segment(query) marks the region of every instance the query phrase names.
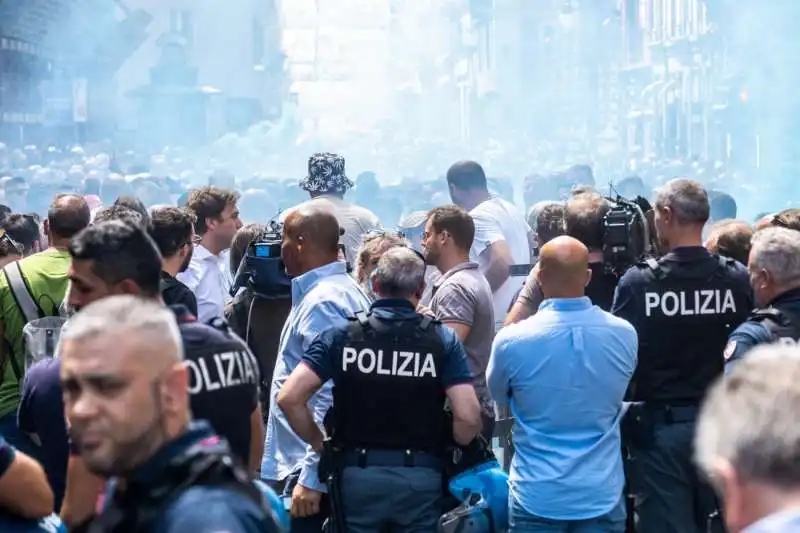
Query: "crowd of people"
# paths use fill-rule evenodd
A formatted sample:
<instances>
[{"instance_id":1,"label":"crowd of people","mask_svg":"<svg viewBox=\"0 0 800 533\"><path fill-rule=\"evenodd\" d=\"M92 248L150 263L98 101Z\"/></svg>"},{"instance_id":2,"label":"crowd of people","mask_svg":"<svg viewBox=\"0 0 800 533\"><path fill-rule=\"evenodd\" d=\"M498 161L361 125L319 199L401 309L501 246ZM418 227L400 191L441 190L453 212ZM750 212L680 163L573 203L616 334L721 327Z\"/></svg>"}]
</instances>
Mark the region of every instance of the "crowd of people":
<instances>
[{"instance_id":1,"label":"crowd of people","mask_svg":"<svg viewBox=\"0 0 800 533\"><path fill-rule=\"evenodd\" d=\"M141 173L114 174L110 159L73 151L66 169L51 161L31 171L29 163L47 157L32 151L0 154L0 163L28 169L1 179L5 205L0 222L0 324L4 340L0 362L0 531L51 530L59 522L71 531L237 532L434 531L469 525L473 531L690 533L716 530L753 533L795 530L800 482L793 407L799 396L800 209L764 214L754 225L738 220L734 198L682 177L662 181L655 190L637 176L616 183L621 195L649 197L653 209L641 220L657 238L650 255L624 269L608 264L606 216L615 202L598 192L591 167L578 165L554 179L530 178L520 190L488 177L476 161L457 161L435 182L389 190L368 173L351 181L342 155L318 152L309 159L307 177L290 185L272 181L246 182L218 172L202 187ZM257 283L235 279L272 218L281 225L279 262L291 282L290 298L264 292ZM508 474L501 472L488 442L506 437L497 421L511 418L513 451ZM462 493L454 486L472 479L481 480Z\"/></svg>"}]
</instances>

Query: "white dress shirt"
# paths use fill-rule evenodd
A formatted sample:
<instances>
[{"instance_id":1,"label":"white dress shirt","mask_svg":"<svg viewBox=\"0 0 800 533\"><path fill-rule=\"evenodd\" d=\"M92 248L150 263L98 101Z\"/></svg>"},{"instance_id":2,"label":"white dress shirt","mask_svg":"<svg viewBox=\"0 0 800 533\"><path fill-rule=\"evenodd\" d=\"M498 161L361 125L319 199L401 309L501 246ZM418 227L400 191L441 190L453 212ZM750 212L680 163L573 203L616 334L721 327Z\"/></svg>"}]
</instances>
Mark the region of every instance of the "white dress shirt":
<instances>
[{"instance_id":1,"label":"white dress shirt","mask_svg":"<svg viewBox=\"0 0 800 533\"><path fill-rule=\"evenodd\" d=\"M202 245L196 244L188 269L184 272L180 273L175 277L187 286L195 295L198 305L198 321L205 323L215 318L224 316L224 308L227 297L226 287L229 286L224 275L224 258L213 254Z\"/></svg>"}]
</instances>

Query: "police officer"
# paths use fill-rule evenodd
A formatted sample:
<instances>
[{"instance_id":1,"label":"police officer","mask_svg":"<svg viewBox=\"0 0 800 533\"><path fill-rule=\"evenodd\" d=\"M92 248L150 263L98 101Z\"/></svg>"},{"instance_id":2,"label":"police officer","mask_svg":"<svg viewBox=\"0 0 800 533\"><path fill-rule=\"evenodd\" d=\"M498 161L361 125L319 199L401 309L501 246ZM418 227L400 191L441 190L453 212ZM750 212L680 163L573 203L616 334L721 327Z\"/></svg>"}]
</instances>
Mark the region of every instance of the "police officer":
<instances>
[{"instance_id":1,"label":"police officer","mask_svg":"<svg viewBox=\"0 0 800 533\"><path fill-rule=\"evenodd\" d=\"M128 295L105 298L88 306L72 319L70 326L61 337L60 371L65 411L73 440L88 470L95 475L109 479L102 509L86 523L75 530L93 533L113 533L127 531L147 533L211 533L223 531L234 533L276 533L281 530L261 491L253 484L247 471L237 463L226 442L218 438L207 423L190 424L189 370L183 363L182 339L174 314L159 303Z\"/></svg>"},{"instance_id":2,"label":"police officer","mask_svg":"<svg viewBox=\"0 0 800 533\"><path fill-rule=\"evenodd\" d=\"M740 263L711 254L702 247L702 230L709 217L708 195L699 183L684 178L668 181L657 195L655 205L655 224L666 255L658 260L651 259L634 266L620 279L611 312L633 323L639 338L638 365L629 389L629 398L635 402L629 411L623 428L629 455L629 483L634 496L639 531L650 533L691 533L705 530L707 517L716 507L712 492L697 478L692 460L692 441L699 405L709 384L722 372L724 363L722 352L730 332L744 320L753 307L747 271Z\"/></svg>"},{"instance_id":3,"label":"police officer","mask_svg":"<svg viewBox=\"0 0 800 533\"><path fill-rule=\"evenodd\" d=\"M322 450L324 436L306 405L308 398L329 379L333 380L333 409L325 423L330 449L339 450L336 461L342 469L339 487L328 485L329 496L335 495L338 487L342 489L340 505L332 497L333 516L344 522L343 530L353 533L372 532L391 526L394 532L413 531L434 531L442 511L444 452L453 439L461 445L469 444L481 429L480 406L472 384L464 350L453 332L414 310L424 289L425 264L419 254L404 247L387 250L369 279L378 298L367 315L360 313L345 327L324 332L306 350L303 361L288 378L277 401L295 432L315 449ZM447 401L453 418L444 410Z\"/></svg>"},{"instance_id":4,"label":"police officer","mask_svg":"<svg viewBox=\"0 0 800 533\"><path fill-rule=\"evenodd\" d=\"M731 334L724 352L726 363L726 372L751 349L759 344L778 342L786 344L796 344L800 337L800 232L782 227L769 227L758 232L753 236L749 264L751 283L756 302L761 307L753 311L749 318Z\"/></svg>"}]
</instances>

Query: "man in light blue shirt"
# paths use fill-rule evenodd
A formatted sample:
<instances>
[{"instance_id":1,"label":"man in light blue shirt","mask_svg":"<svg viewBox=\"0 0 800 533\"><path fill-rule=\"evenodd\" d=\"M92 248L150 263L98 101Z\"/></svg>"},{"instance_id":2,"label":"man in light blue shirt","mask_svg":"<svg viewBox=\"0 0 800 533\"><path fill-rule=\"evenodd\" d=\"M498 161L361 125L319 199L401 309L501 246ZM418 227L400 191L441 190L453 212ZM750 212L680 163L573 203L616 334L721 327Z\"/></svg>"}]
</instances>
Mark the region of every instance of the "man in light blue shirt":
<instances>
[{"instance_id":1,"label":"man in light blue shirt","mask_svg":"<svg viewBox=\"0 0 800 533\"><path fill-rule=\"evenodd\" d=\"M277 398L287 378L299 363L312 341L323 331L344 325L356 311L369 309L369 300L353 279L346 273L346 264L338 259L339 227L335 217L325 210L310 206L295 209L285 221L281 254L287 273L292 277L292 308L283 329L270 393L271 401L260 477L274 487L283 490L285 498L291 497L292 532L319 531L325 518L323 495L326 486L318 480L317 470L319 456L292 430L283 413L277 406ZM320 426L332 402L330 381L317 392L309 402L316 421Z\"/></svg>"},{"instance_id":2,"label":"man in light blue shirt","mask_svg":"<svg viewBox=\"0 0 800 533\"><path fill-rule=\"evenodd\" d=\"M574 238L563 236L551 241L541 249L538 277L545 299L536 315L500 331L495 338L487 371L488 386L495 401L501 405L509 405L515 419L514 434L515 453L510 470L510 523L512 532L615 533L625 531L624 478L621 450L620 422L623 415L623 399L637 363L637 335L630 324L592 305L584 290L591 277L586 247Z\"/></svg>"}]
</instances>

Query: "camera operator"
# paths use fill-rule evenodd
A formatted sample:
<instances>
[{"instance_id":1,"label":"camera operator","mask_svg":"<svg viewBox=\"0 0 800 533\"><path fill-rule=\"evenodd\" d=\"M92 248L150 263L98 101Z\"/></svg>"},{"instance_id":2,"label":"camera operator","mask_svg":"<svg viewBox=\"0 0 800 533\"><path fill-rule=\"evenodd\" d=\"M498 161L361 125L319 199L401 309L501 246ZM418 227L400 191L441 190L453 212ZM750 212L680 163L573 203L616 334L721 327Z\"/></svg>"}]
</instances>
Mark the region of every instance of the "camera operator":
<instances>
[{"instance_id":1,"label":"camera operator","mask_svg":"<svg viewBox=\"0 0 800 533\"><path fill-rule=\"evenodd\" d=\"M630 488L635 497L638 531L649 533L705 531L707 517L717 509L713 493L698 477L692 461L692 440L700 403L709 385L723 370L722 352L730 332L744 320L753 305L746 268L734 260L713 255L702 247L702 231L709 217L709 200L706 192L698 182L685 179L668 181L657 194L654 213L656 230L668 253L659 260L649 259L633 266L620 278L612 309L613 313L629 321L636 328L639 338L638 365L629 390L629 399L634 401L625 420L625 439L629 455Z\"/></svg>"},{"instance_id":2,"label":"camera operator","mask_svg":"<svg viewBox=\"0 0 800 533\"><path fill-rule=\"evenodd\" d=\"M594 192L583 192L572 197L567 201L564 213L565 235L575 238L588 248L591 276L586 289L586 295L594 304L606 311L610 311L617 282L617 277L604 262L603 248L604 232L604 219L611 206L608 200ZM516 323L536 313L539 305L544 299L541 289L536 282L536 269L534 268L528 276L524 286L506 320L506 325Z\"/></svg>"},{"instance_id":3,"label":"camera operator","mask_svg":"<svg viewBox=\"0 0 800 533\"><path fill-rule=\"evenodd\" d=\"M278 531L260 490L251 482L247 471L238 465L226 443L218 438L206 422L190 423L190 369L184 364L181 334L174 314L159 302L125 295L105 298L88 306L75 316L61 338L60 371L66 416L70 423L71 435L84 463L94 475L109 479L102 509L78 530L107 533L129 531L166 533L192 531L196 533L226 531L261 533Z\"/></svg>"},{"instance_id":4,"label":"camera operator","mask_svg":"<svg viewBox=\"0 0 800 533\"><path fill-rule=\"evenodd\" d=\"M268 298L258 292L257 288L249 283L245 283L225 307L225 317L233 331L243 339L256 357L259 365L261 380L260 400L263 420L266 425L269 409L269 395L273 372L278 352L281 331L291 308L291 298ZM262 238L266 230L263 224L247 224L238 230L231 245L229 258L231 272L237 273L241 262L247 253L248 247Z\"/></svg>"}]
</instances>

